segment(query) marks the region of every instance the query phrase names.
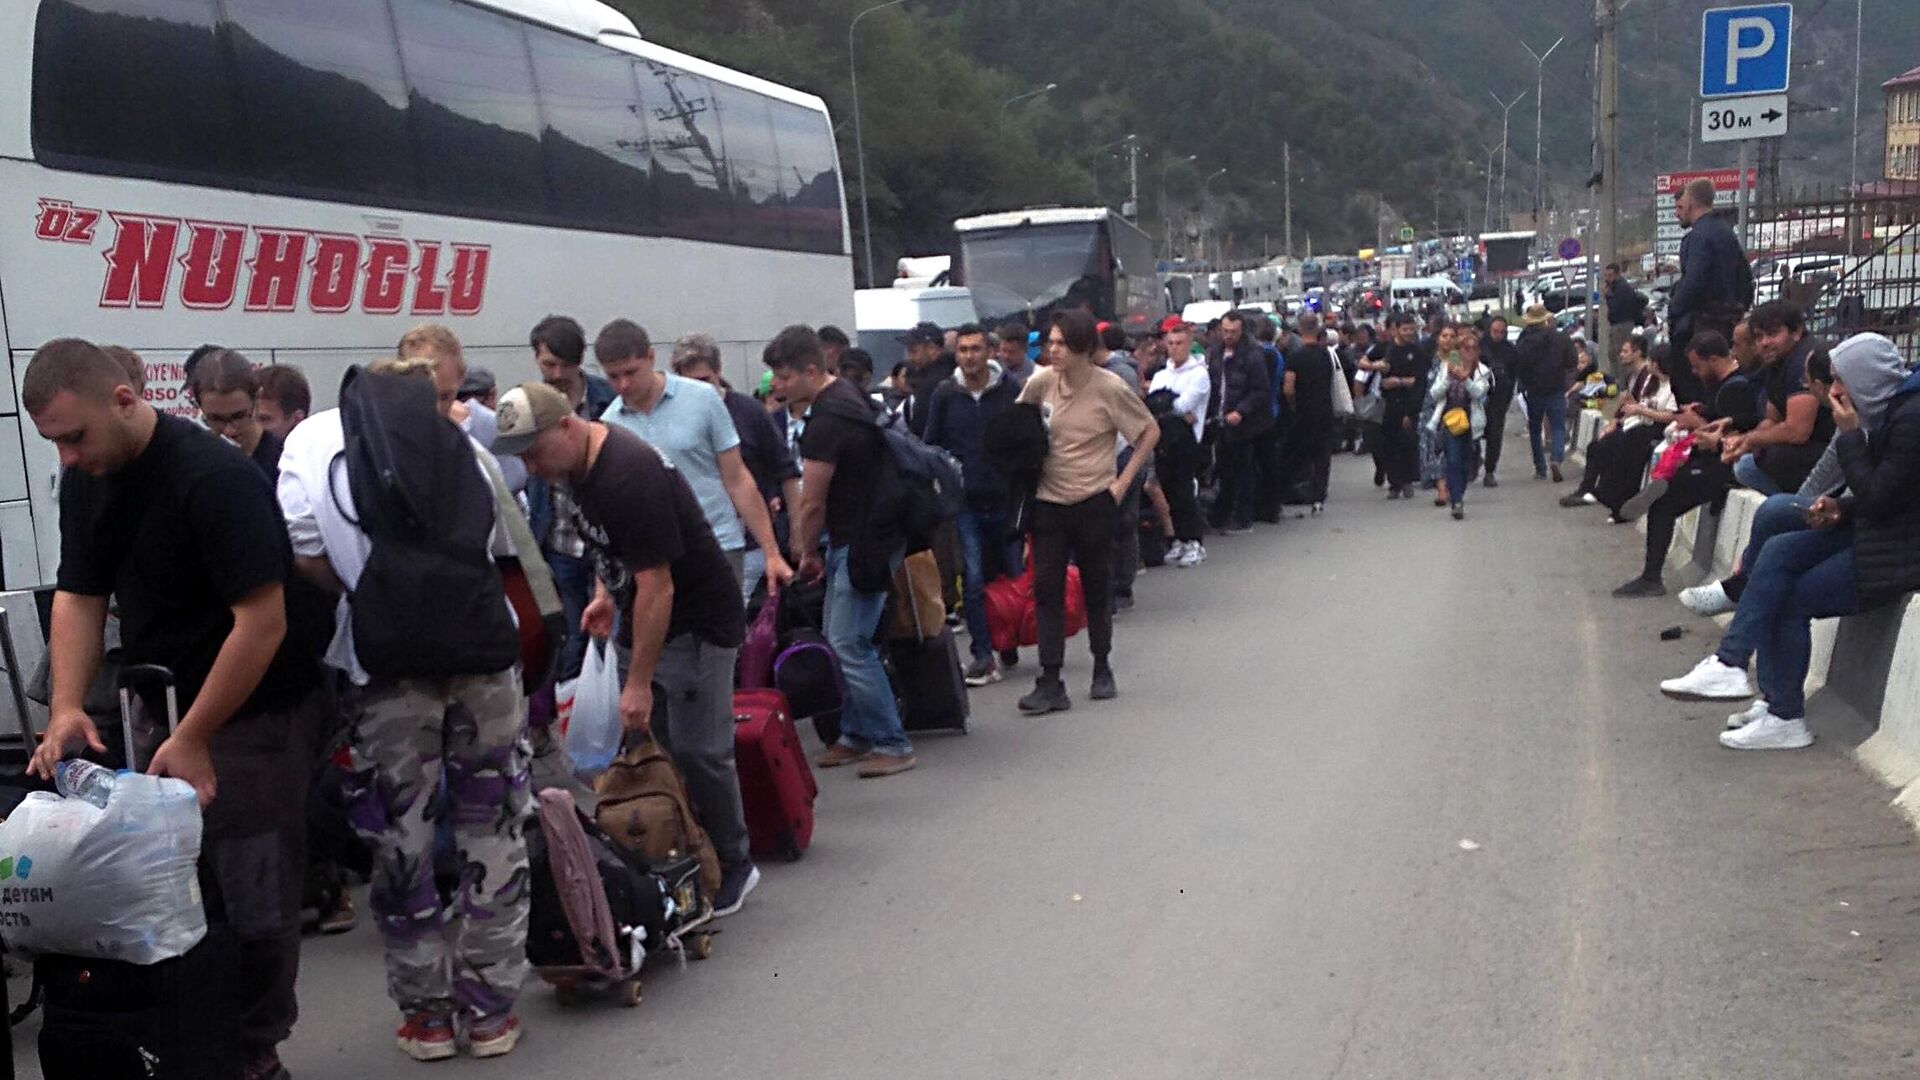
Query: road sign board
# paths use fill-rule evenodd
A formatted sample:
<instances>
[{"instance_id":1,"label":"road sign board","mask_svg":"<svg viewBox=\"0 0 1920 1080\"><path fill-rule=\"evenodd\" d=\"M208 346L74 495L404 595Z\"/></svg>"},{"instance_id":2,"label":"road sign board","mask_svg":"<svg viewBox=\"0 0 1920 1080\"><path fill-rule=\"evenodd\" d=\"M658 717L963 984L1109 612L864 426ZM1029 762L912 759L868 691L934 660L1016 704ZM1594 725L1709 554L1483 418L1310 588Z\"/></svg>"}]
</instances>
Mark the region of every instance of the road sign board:
<instances>
[{"instance_id":1,"label":"road sign board","mask_svg":"<svg viewBox=\"0 0 1920 1080\"><path fill-rule=\"evenodd\" d=\"M1736 167L1713 170L1689 171L1657 174L1655 178L1656 230L1655 255L1666 260L1676 257L1684 230L1673 215L1677 194L1695 179L1708 179L1721 196L1738 191L1740 172ZM1750 189L1757 186L1757 169L1748 169L1745 184Z\"/></svg>"},{"instance_id":2,"label":"road sign board","mask_svg":"<svg viewBox=\"0 0 1920 1080\"><path fill-rule=\"evenodd\" d=\"M1399 239L1403 242L1412 242L1416 235L1415 230L1411 225L1401 227L1399 231Z\"/></svg>"},{"instance_id":3,"label":"road sign board","mask_svg":"<svg viewBox=\"0 0 1920 1080\"><path fill-rule=\"evenodd\" d=\"M1570 260L1578 258L1583 250L1579 239L1570 237L1560 242L1557 249L1560 258L1564 260Z\"/></svg>"},{"instance_id":4,"label":"road sign board","mask_svg":"<svg viewBox=\"0 0 1920 1080\"><path fill-rule=\"evenodd\" d=\"M1702 142L1718 142L1782 136L1787 133L1788 95L1782 93L1705 100L1701 103L1700 138Z\"/></svg>"},{"instance_id":5,"label":"road sign board","mask_svg":"<svg viewBox=\"0 0 1920 1080\"><path fill-rule=\"evenodd\" d=\"M1700 95L1706 98L1782 93L1789 89L1792 16L1791 2L1708 9L1702 15Z\"/></svg>"}]
</instances>

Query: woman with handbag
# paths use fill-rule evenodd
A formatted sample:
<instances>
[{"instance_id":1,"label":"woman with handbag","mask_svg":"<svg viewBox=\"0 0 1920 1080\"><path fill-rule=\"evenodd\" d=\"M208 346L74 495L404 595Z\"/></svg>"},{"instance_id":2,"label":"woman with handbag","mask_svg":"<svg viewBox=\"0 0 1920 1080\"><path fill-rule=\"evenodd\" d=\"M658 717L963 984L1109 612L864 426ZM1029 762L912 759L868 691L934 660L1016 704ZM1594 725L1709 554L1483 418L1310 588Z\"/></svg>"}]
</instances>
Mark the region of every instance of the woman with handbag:
<instances>
[{"instance_id":1,"label":"woman with handbag","mask_svg":"<svg viewBox=\"0 0 1920 1080\"><path fill-rule=\"evenodd\" d=\"M1446 506L1450 502L1445 479L1444 443L1434 422L1441 409L1430 395L1421 412L1418 429L1419 455L1419 475L1422 487L1435 491L1434 506ZM1429 380L1441 376L1457 348L1456 328L1451 322L1441 322L1433 338L1433 350L1429 358Z\"/></svg>"},{"instance_id":2,"label":"woman with handbag","mask_svg":"<svg viewBox=\"0 0 1920 1080\"><path fill-rule=\"evenodd\" d=\"M1492 381L1490 371L1479 363L1479 338L1473 333L1449 335L1455 348L1446 355L1446 366L1435 373L1428 395L1431 417L1427 427L1443 455L1445 473L1440 494L1450 502L1452 516L1456 521L1464 518L1464 498L1469 481L1475 441L1483 435L1486 426L1485 403Z\"/></svg>"}]
</instances>

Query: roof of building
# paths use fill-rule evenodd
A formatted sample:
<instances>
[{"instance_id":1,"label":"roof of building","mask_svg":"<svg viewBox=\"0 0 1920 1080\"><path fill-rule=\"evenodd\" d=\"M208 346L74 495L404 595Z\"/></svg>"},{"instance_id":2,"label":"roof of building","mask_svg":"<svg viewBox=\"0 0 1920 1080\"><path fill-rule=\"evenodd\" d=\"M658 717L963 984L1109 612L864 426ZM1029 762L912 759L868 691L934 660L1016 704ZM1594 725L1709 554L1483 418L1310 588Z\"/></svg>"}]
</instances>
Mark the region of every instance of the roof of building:
<instances>
[{"instance_id":1,"label":"roof of building","mask_svg":"<svg viewBox=\"0 0 1920 1080\"><path fill-rule=\"evenodd\" d=\"M1882 89L1890 89L1900 86L1920 84L1920 67L1916 67L1882 83Z\"/></svg>"}]
</instances>

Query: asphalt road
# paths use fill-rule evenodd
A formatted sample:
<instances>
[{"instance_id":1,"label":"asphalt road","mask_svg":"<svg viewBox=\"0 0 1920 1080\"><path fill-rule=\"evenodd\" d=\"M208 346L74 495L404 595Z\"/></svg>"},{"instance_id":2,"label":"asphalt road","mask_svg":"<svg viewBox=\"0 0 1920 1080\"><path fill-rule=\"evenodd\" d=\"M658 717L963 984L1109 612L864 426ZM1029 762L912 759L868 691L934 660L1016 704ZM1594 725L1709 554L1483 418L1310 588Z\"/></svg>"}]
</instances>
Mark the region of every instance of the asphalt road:
<instances>
[{"instance_id":1,"label":"asphalt road","mask_svg":"<svg viewBox=\"0 0 1920 1080\"><path fill-rule=\"evenodd\" d=\"M717 940L712 960L651 973L644 1005L560 1007L544 984L525 991L523 1046L506 1062L433 1065L434 1075L675 1078L748 1077L1880 1078L1920 1075L1920 859L1883 793L1828 740L1805 752L1739 755L1714 742L1725 708L1673 706L1653 686L1703 655L1714 630L1668 602L1618 603L1604 593L1637 566L1639 534L1551 505L1561 489L1527 479L1523 460L1500 491L1474 489L1464 524L1423 503L1386 503L1370 485L1370 464L1342 459L1329 514L1215 542L1203 568L1149 571L1118 631L1119 701L1087 703L1084 651L1069 664L1074 711L1034 721L1014 714L1025 679L976 692L971 736L923 739L918 771L880 782L823 772L816 845L799 864L766 866L766 882ZM353 935L309 942L302 981L304 1017L285 1057L300 1080L419 1075L393 1048L376 938L365 922ZM1684 621L1688 638L1665 645L1657 632Z\"/></svg>"}]
</instances>

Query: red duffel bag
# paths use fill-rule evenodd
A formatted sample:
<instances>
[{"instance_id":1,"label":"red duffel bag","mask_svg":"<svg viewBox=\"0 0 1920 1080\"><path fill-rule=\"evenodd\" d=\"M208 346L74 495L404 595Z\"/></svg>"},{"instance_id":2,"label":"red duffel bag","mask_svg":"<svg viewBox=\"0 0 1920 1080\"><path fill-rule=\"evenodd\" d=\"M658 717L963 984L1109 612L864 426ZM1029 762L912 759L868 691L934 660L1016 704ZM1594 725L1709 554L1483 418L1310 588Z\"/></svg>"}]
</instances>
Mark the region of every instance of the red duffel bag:
<instances>
[{"instance_id":1,"label":"red duffel bag","mask_svg":"<svg viewBox=\"0 0 1920 1080\"><path fill-rule=\"evenodd\" d=\"M997 579L986 586L985 599L993 648L999 653L1023 646L1030 647L1038 644L1037 604L1034 594L1031 561L1029 557L1027 570L1018 577ZM1070 564L1066 576L1065 617L1065 636L1071 638L1087 626L1086 606L1079 570Z\"/></svg>"}]
</instances>

